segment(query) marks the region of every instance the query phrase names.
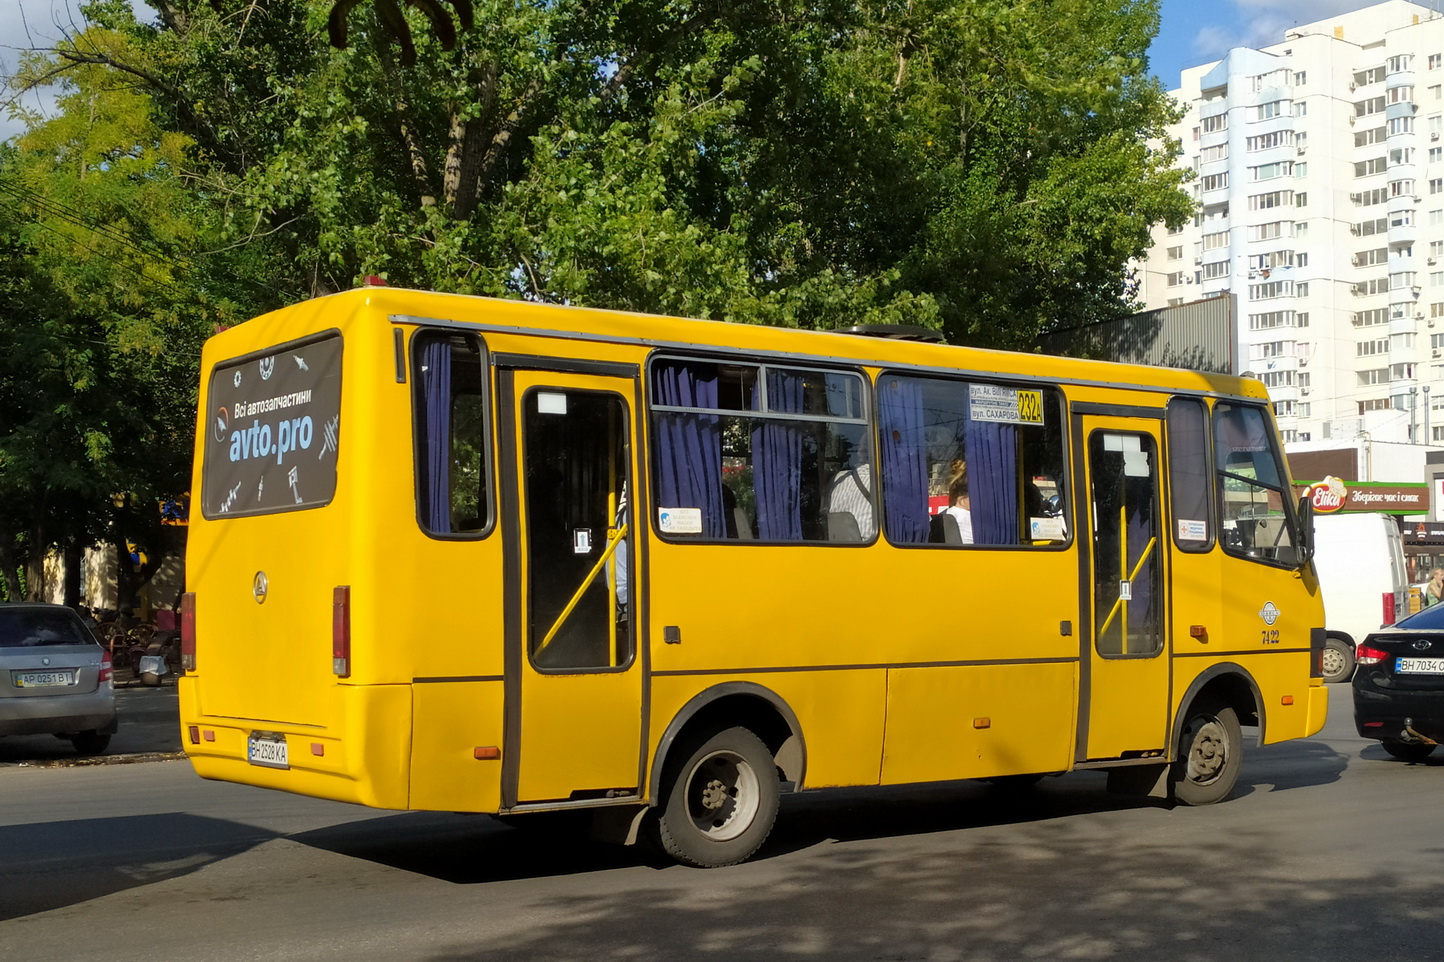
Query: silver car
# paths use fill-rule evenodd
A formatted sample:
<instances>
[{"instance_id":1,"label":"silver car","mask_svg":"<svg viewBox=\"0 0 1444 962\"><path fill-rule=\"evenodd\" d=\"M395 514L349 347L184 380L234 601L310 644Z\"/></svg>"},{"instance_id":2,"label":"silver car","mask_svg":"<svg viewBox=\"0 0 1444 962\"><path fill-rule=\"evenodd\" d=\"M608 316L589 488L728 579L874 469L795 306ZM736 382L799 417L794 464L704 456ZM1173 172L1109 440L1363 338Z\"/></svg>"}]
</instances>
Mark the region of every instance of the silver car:
<instances>
[{"instance_id":1,"label":"silver car","mask_svg":"<svg viewBox=\"0 0 1444 962\"><path fill-rule=\"evenodd\" d=\"M104 752L116 727L116 708L113 672L108 652L99 644L77 612L65 606L34 603L0 603L0 735L54 734L70 741L82 756Z\"/></svg>"}]
</instances>

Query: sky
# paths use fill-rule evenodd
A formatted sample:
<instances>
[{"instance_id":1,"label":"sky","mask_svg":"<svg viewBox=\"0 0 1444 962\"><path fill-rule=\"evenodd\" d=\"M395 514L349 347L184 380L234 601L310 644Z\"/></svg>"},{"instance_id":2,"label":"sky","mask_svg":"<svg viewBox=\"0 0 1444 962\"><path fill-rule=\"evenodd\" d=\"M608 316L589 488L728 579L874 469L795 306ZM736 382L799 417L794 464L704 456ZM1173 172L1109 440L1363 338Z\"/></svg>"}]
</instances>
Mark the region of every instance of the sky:
<instances>
[{"instance_id":1,"label":"sky","mask_svg":"<svg viewBox=\"0 0 1444 962\"><path fill-rule=\"evenodd\" d=\"M1293 27L1373 5L1376 0L1161 0L1161 23L1159 33L1149 51L1150 71L1170 90L1180 86L1180 74L1183 69L1220 59L1229 49L1240 46L1259 47L1283 41L1285 32ZM1413 0L1420 5L1434 9L1444 8L1444 0Z\"/></svg>"}]
</instances>

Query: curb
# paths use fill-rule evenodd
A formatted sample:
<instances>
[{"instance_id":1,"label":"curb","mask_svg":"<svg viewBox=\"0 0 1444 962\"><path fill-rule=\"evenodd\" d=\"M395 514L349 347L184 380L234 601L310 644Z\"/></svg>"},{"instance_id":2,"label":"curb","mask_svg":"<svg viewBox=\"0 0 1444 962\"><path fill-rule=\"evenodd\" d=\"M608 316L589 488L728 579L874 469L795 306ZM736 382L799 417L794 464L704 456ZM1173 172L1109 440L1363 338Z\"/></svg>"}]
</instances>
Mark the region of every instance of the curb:
<instances>
[{"instance_id":1,"label":"curb","mask_svg":"<svg viewBox=\"0 0 1444 962\"><path fill-rule=\"evenodd\" d=\"M10 767L19 768L46 769L116 765L180 760L186 757L184 750L177 752L150 752L53 759L28 760L10 763L0 763L0 768Z\"/></svg>"}]
</instances>

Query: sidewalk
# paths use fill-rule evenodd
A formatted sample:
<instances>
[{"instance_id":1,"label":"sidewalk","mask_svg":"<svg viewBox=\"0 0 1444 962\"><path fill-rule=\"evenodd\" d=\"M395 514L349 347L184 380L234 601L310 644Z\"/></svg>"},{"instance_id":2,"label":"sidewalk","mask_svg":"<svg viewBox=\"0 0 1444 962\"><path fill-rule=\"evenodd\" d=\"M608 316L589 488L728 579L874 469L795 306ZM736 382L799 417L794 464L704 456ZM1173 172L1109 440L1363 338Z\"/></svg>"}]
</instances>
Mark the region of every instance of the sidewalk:
<instances>
[{"instance_id":1,"label":"sidewalk","mask_svg":"<svg viewBox=\"0 0 1444 962\"><path fill-rule=\"evenodd\" d=\"M145 687L137 683L129 671L116 671L118 727L106 752L98 756L84 757L78 755L70 743L48 735L0 737L0 769L20 766L47 767L121 763L158 760L181 757L182 741L179 726L177 689L173 677L160 687Z\"/></svg>"}]
</instances>

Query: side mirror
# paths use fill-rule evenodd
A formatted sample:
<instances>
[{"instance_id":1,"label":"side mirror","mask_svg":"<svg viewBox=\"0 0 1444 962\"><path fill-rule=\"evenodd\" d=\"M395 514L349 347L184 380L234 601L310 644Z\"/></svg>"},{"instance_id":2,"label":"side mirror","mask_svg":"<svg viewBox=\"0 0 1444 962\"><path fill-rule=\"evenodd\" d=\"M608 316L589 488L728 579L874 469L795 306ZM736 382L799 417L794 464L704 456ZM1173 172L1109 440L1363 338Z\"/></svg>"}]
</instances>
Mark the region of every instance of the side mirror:
<instances>
[{"instance_id":1,"label":"side mirror","mask_svg":"<svg viewBox=\"0 0 1444 962\"><path fill-rule=\"evenodd\" d=\"M1300 498L1297 511L1299 522L1299 568L1305 567L1312 558L1315 546L1313 517L1314 513L1312 500L1308 495Z\"/></svg>"}]
</instances>

